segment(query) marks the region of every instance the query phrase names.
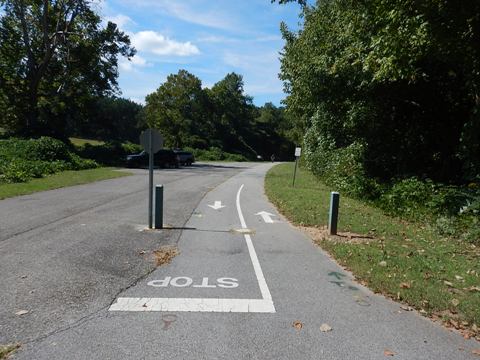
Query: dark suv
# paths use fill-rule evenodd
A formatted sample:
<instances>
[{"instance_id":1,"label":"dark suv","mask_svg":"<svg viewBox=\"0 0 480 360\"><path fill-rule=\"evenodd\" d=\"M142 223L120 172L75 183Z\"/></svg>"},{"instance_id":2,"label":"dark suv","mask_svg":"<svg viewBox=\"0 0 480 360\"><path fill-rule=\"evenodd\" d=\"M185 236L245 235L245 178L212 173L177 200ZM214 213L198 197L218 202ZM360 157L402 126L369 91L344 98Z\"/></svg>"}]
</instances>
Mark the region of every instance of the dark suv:
<instances>
[{"instance_id":1,"label":"dark suv","mask_svg":"<svg viewBox=\"0 0 480 360\"><path fill-rule=\"evenodd\" d=\"M158 166L162 168L169 167L179 168L180 162L180 158L173 150L163 149L154 154L154 166ZM126 166L130 168L148 166L149 160L148 152L143 151L138 154L128 155L126 158Z\"/></svg>"},{"instance_id":2,"label":"dark suv","mask_svg":"<svg viewBox=\"0 0 480 360\"><path fill-rule=\"evenodd\" d=\"M179 156L179 161L181 165L185 165L188 166L192 165L195 161L194 155L190 152L184 151L180 149L174 149L175 154Z\"/></svg>"}]
</instances>

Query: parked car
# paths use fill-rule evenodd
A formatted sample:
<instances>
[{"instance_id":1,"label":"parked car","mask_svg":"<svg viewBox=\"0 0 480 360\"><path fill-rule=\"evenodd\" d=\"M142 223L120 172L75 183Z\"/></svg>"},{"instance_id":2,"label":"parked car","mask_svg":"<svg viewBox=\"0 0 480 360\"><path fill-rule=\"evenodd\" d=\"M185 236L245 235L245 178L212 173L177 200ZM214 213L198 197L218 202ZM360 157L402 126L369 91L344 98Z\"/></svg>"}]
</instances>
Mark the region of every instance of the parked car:
<instances>
[{"instance_id":1,"label":"parked car","mask_svg":"<svg viewBox=\"0 0 480 360\"><path fill-rule=\"evenodd\" d=\"M167 149L162 149L154 154L154 166L158 166L162 168L169 167L179 168L180 162L180 158L174 151ZM149 162L149 154L145 151L140 152L142 153L129 155L126 158L126 166L130 168L137 167L148 166Z\"/></svg>"},{"instance_id":2,"label":"parked car","mask_svg":"<svg viewBox=\"0 0 480 360\"><path fill-rule=\"evenodd\" d=\"M190 152L184 151L180 149L174 149L174 151L179 157L179 161L181 165L185 165L189 166L193 164L195 161L194 155Z\"/></svg>"}]
</instances>

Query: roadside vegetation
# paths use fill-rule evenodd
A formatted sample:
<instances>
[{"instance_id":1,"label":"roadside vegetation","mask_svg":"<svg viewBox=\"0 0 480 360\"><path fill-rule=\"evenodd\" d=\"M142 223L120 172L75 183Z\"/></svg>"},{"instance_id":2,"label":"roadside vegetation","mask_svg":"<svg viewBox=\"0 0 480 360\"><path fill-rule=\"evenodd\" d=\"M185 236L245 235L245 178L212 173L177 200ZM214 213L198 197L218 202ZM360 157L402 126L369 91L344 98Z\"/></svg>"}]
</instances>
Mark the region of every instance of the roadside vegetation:
<instances>
[{"instance_id":1,"label":"roadside vegetation","mask_svg":"<svg viewBox=\"0 0 480 360\"><path fill-rule=\"evenodd\" d=\"M129 175L129 173L116 171L111 168L100 168L96 161L80 157L75 149L59 140L47 137L26 140L14 138L0 140L0 199L63 187L81 184Z\"/></svg>"},{"instance_id":2,"label":"roadside vegetation","mask_svg":"<svg viewBox=\"0 0 480 360\"><path fill-rule=\"evenodd\" d=\"M460 235L445 234L428 217L409 219L391 215L380 208L373 202L355 199L341 194L339 221L339 237L328 237L326 230L328 215L330 191L339 189L324 184L311 172L302 168L298 171L296 185L292 189L293 164L282 164L271 169L267 175L265 186L267 195L280 211L296 225L302 226L319 245L326 250L342 265L351 270L358 280L375 291L407 304L425 315L442 320L447 326L462 330L466 337L476 337L480 340L479 326L480 322L480 246L476 243L467 241Z\"/></svg>"},{"instance_id":3,"label":"roadside vegetation","mask_svg":"<svg viewBox=\"0 0 480 360\"><path fill-rule=\"evenodd\" d=\"M0 345L0 359L8 359L6 358L20 347L20 345L18 344L14 344L10 345Z\"/></svg>"},{"instance_id":4,"label":"roadside vegetation","mask_svg":"<svg viewBox=\"0 0 480 360\"><path fill-rule=\"evenodd\" d=\"M0 140L0 184L5 183L14 183L25 182L35 178L40 178L49 175L68 170L81 170L95 168L99 166L95 161L87 159L83 159L66 146L67 145L59 140L47 137L42 137L38 139L26 140L12 138L5 140Z\"/></svg>"}]
</instances>

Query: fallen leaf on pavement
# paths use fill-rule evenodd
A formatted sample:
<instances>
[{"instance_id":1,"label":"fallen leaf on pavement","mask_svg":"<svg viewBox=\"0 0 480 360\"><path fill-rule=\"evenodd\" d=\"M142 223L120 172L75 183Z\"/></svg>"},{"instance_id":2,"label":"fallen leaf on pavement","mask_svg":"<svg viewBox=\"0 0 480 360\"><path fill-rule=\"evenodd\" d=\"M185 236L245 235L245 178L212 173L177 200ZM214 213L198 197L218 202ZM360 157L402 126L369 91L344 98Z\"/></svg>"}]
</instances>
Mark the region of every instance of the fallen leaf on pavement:
<instances>
[{"instance_id":1,"label":"fallen leaf on pavement","mask_svg":"<svg viewBox=\"0 0 480 360\"><path fill-rule=\"evenodd\" d=\"M332 330L332 327L325 323L320 326L320 331L324 332L328 332Z\"/></svg>"},{"instance_id":2,"label":"fallen leaf on pavement","mask_svg":"<svg viewBox=\"0 0 480 360\"><path fill-rule=\"evenodd\" d=\"M139 255L143 255L147 252L143 250L139 252Z\"/></svg>"},{"instance_id":3,"label":"fallen leaf on pavement","mask_svg":"<svg viewBox=\"0 0 480 360\"><path fill-rule=\"evenodd\" d=\"M27 310L21 310L15 313L18 317L19 316L24 315L29 313L29 311Z\"/></svg>"},{"instance_id":4,"label":"fallen leaf on pavement","mask_svg":"<svg viewBox=\"0 0 480 360\"><path fill-rule=\"evenodd\" d=\"M27 275L22 275L21 278L23 279L27 278Z\"/></svg>"},{"instance_id":5,"label":"fallen leaf on pavement","mask_svg":"<svg viewBox=\"0 0 480 360\"><path fill-rule=\"evenodd\" d=\"M292 326L296 329L299 330L301 330L303 326L303 324L299 321L294 321Z\"/></svg>"},{"instance_id":6,"label":"fallen leaf on pavement","mask_svg":"<svg viewBox=\"0 0 480 360\"><path fill-rule=\"evenodd\" d=\"M384 350L384 355L387 356L394 356L395 354L395 353L387 349Z\"/></svg>"},{"instance_id":7,"label":"fallen leaf on pavement","mask_svg":"<svg viewBox=\"0 0 480 360\"><path fill-rule=\"evenodd\" d=\"M405 311L413 311L413 308L409 306L401 305L403 306L400 306L401 309Z\"/></svg>"},{"instance_id":8,"label":"fallen leaf on pavement","mask_svg":"<svg viewBox=\"0 0 480 360\"><path fill-rule=\"evenodd\" d=\"M174 257L178 255L178 251L176 247L169 246L165 246L153 252L156 261L156 265L159 266L166 264L169 264Z\"/></svg>"}]
</instances>

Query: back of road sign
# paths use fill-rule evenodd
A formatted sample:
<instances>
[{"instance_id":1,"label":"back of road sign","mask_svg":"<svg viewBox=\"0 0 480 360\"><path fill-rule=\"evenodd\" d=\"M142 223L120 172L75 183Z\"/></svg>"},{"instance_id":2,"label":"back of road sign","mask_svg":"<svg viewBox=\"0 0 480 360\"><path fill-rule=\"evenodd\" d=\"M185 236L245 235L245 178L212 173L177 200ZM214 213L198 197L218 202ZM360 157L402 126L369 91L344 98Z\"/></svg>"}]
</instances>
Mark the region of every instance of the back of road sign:
<instances>
[{"instance_id":1,"label":"back of road sign","mask_svg":"<svg viewBox=\"0 0 480 360\"><path fill-rule=\"evenodd\" d=\"M140 143L147 153L150 153L150 139L152 142L152 149L153 153L155 153L163 148L163 138L161 135L157 130L153 129L148 129L144 131L143 131L140 136Z\"/></svg>"},{"instance_id":2,"label":"back of road sign","mask_svg":"<svg viewBox=\"0 0 480 360\"><path fill-rule=\"evenodd\" d=\"M295 155L296 157L300 157L301 155L301 149L300 147L296 147L295 150Z\"/></svg>"}]
</instances>

